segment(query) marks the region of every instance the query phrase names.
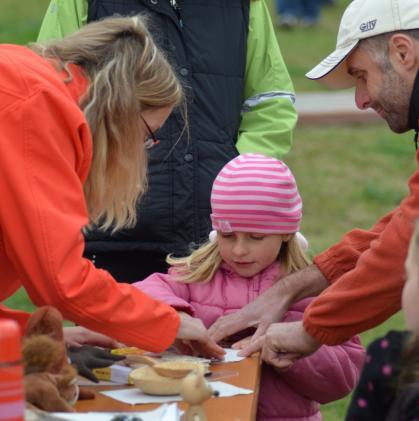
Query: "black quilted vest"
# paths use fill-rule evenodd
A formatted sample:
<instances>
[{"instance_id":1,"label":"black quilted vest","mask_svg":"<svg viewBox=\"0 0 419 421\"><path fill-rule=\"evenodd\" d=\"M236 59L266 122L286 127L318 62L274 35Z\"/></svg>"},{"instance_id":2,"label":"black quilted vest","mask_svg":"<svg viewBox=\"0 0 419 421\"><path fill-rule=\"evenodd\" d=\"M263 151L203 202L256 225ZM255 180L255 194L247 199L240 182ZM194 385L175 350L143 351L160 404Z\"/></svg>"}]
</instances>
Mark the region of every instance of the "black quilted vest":
<instances>
[{"instance_id":1,"label":"black quilted vest","mask_svg":"<svg viewBox=\"0 0 419 421\"><path fill-rule=\"evenodd\" d=\"M224 164L238 154L235 146L240 122L240 111L243 100L247 37L249 18L249 0L178 0L180 10L176 13L168 0L90 0L88 10L88 22L115 14L124 15L143 13L150 16L150 29L156 42L166 53L187 91L190 137L180 135L184 124L179 112L173 113L156 136L161 142L150 150L149 165L149 189L138 206L138 222L135 228L121 231L113 235L96 231L90 232L86 239L86 252L92 253L107 251L142 250L182 254L188 252L191 246L206 240L211 227L209 198L213 180Z\"/></svg>"}]
</instances>

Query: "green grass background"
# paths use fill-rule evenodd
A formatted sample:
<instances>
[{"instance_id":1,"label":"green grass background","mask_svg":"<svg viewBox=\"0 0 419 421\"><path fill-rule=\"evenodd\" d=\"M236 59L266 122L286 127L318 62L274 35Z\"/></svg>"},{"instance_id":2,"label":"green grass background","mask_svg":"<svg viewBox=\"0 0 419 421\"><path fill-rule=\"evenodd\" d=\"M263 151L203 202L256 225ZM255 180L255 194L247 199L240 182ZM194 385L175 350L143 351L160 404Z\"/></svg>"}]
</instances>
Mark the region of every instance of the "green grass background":
<instances>
[{"instance_id":1,"label":"green grass background","mask_svg":"<svg viewBox=\"0 0 419 421\"><path fill-rule=\"evenodd\" d=\"M304 214L302 230L310 242L310 251L312 255L323 250L337 241L346 231L355 227L368 228L382 215L396 206L407 191L407 179L415 168L415 153L411 134L395 135L383 124L370 125L297 127L293 149L286 160L296 176L304 202ZM347 1L341 0L336 7L325 9L320 25L315 28L300 28L290 31L277 31L278 40L297 92L320 90L320 86L304 78L304 74L334 48L339 19ZM0 43L24 43L35 40L42 17L48 5L48 0L1 0L0 25ZM366 345L390 329L399 329L404 326L400 312L382 325L362 334L362 341ZM349 397L321 407L325 421L343 420ZM14 308L33 309L24 291L19 291L6 302Z\"/></svg>"}]
</instances>

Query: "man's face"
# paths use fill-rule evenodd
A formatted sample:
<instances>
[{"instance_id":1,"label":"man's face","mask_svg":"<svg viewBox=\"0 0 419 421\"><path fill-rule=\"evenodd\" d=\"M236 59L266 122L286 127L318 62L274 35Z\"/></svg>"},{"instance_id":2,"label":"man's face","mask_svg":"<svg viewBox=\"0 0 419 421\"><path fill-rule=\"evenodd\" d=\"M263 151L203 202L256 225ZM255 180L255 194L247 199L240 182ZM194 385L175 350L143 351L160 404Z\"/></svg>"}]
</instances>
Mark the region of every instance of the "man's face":
<instances>
[{"instance_id":1,"label":"man's face","mask_svg":"<svg viewBox=\"0 0 419 421\"><path fill-rule=\"evenodd\" d=\"M358 108L362 109L372 108L386 121L391 129L397 133L402 133L409 130L408 119L411 94L411 89L406 82L395 70L389 61L384 72L378 64L374 62L366 51L361 48L356 48L354 52L350 55L347 61L348 67L348 71L355 79L355 101Z\"/></svg>"}]
</instances>

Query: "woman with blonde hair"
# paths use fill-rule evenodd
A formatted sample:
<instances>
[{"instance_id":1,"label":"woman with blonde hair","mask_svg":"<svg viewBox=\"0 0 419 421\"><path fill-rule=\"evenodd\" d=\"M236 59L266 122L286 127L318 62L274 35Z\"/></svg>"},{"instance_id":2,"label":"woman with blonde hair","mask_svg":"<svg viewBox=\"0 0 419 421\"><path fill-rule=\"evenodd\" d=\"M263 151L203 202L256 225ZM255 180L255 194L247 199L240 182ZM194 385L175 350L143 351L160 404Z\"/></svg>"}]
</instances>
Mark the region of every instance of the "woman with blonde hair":
<instances>
[{"instance_id":1,"label":"woman with blonde hair","mask_svg":"<svg viewBox=\"0 0 419 421\"><path fill-rule=\"evenodd\" d=\"M166 59L154 43L142 18L137 16L130 18L111 18L88 25L62 40L26 47L11 45L0 46L0 181L2 204L0 211L0 268L1 280L0 297L3 301L23 285L35 305L51 305L60 310L65 318L128 344L154 351L163 351L177 338L197 340L210 355L221 355L223 351L210 340L202 324L180 318L170 307L151 298L128 285L116 283L109 273L95 268L93 263L82 257L84 248L83 228L92 223L104 230L111 226L115 229L132 226L136 221L136 201L145 190L147 149L156 142L153 132L160 128L174 107L181 105L183 100L182 88ZM0 305L0 317L14 317L24 327L29 314L9 310Z\"/></svg>"},{"instance_id":2,"label":"woman with blonde hair","mask_svg":"<svg viewBox=\"0 0 419 421\"><path fill-rule=\"evenodd\" d=\"M201 320L208 329L220 316L233 313L250 302L283 277L309 265L304 252L305 240L298 232L302 216L302 201L294 178L288 167L281 161L258 154L244 154L235 158L225 165L215 179L211 193L212 223L213 230L210 241L186 258L168 258L172 267L168 274L155 274L143 281L135 284L142 291L173 306L181 314L188 314L191 320ZM320 420L319 404L339 399L349 393L356 384L365 353L357 337L342 345L334 347L324 346L316 353L302 360L285 372L279 374L272 365L263 364L262 369L257 419L261 421L280 421L302 419L309 421ZM294 304L283 318L287 322L301 320L304 310L311 300L307 299ZM229 338L230 343L242 338L241 346L255 330L250 328L240 332L240 337Z\"/></svg>"}]
</instances>

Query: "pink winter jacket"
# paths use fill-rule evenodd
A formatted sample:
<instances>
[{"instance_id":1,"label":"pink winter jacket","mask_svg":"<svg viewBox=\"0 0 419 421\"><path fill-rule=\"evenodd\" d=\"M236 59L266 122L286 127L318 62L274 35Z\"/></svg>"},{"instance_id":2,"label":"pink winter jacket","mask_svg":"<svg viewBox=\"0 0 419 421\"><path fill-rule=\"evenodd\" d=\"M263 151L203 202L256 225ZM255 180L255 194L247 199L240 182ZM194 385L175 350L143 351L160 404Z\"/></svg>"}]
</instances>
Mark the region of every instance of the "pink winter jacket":
<instances>
[{"instance_id":1,"label":"pink winter jacket","mask_svg":"<svg viewBox=\"0 0 419 421\"><path fill-rule=\"evenodd\" d=\"M321 420L320 403L325 403L342 398L350 392L357 383L364 356L364 350L357 336L349 341L339 346L323 346L313 355L299 360L287 371L278 374L270 365L263 364L262 369L257 419L261 421L314 421ZM244 278L233 272L228 265L223 264L210 282L203 284L198 283L186 284L175 282L172 275L157 273L134 285L147 294L170 305L178 310L187 312L193 316L201 319L208 329L220 316L235 312L253 300L270 287L281 277L279 264L275 263L253 278ZM302 319L304 310L312 299L305 299L293 305L285 315L283 321L289 322Z\"/></svg>"}]
</instances>

